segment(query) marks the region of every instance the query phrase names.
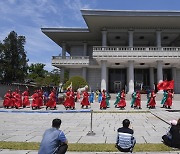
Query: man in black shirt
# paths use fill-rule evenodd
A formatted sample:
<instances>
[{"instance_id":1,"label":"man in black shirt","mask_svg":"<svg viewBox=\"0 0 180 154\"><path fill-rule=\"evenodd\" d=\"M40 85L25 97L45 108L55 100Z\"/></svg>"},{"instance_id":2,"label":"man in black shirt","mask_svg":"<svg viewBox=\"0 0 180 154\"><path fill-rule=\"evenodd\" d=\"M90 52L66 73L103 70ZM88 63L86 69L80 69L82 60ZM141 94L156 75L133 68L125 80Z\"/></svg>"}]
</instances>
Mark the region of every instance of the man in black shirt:
<instances>
[{"instance_id":1,"label":"man in black shirt","mask_svg":"<svg viewBox=\"0 0 180 154\"><path fill-rule=\"evenodd\" d=\"M130 122L128 119L124 119L126 120L123 120L123 127L119 128L118 128L117 132L118 132L116 144L116 147L119 151L124 152L132 152L136 142L135 138L133 136L134 131L133 130L129 128Z\"/></svg>"},{"instance_id":2,"label":"man in black shirt","mask_svg":"<svg viewBox=\"0 0 180 154\"><path fill-rule=\"evenodd\" d=\"M180 119L178 120L176 125L172 125L172 128L171 126L169 133L170 133L170 137L169 135L166 135L162 136L162 137L164 144L169 145L167 146L178 148L180 149Z\"/></svg>"}]
</instances>

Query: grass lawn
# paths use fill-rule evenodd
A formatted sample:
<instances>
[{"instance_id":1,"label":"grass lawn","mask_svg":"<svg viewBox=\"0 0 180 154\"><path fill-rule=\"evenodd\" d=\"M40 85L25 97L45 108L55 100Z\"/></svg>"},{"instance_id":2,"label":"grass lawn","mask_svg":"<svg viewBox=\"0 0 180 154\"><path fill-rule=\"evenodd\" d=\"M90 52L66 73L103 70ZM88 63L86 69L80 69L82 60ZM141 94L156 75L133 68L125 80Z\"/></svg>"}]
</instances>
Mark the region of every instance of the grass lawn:
<instances>
[{"instance_id":1,"label":"grass lawn","mask_svg":"<svg viewBox=\"0 0 180 154\"><path fill-rule=\"evenodd\" d=\"M75 144L71 143L67 145L69 145L68 151L85 152L115 152L119 151L115 148L114 144L89 144L73 143ZM1 141L0 144L0 149L6 149L23 150L38 150L39 148L39 144L41 143L33 142L7 142ZM148 152L169 151L173 151L175 150L171 148L166 146L165 145L160 143L161 144L136 144L135 149L134 147L134 152Z\"/></svg>"}]
</instances>

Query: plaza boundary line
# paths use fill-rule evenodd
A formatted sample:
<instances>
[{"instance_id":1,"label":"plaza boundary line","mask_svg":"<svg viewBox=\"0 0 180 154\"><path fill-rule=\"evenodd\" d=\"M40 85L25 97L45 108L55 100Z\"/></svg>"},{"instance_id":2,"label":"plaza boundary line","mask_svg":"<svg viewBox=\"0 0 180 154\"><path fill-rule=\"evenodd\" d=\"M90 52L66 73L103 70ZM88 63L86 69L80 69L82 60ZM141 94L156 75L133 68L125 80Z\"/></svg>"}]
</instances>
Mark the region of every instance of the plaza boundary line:
<instances>
[{"instance_id":1,"label":"plaza boundary line","mask_svg":"<svg viewBox=\"0 0 180 154\"><path fill-rule=\"evenodd\" d=\"M87 110L72 110L58 111L60 110L56 111L51 111L53 110L49 111L27 111L13 110L0 110L0 112L9 113L88 113L93 111L91 110L85 109Z\"/></svg>"}]
</instances>

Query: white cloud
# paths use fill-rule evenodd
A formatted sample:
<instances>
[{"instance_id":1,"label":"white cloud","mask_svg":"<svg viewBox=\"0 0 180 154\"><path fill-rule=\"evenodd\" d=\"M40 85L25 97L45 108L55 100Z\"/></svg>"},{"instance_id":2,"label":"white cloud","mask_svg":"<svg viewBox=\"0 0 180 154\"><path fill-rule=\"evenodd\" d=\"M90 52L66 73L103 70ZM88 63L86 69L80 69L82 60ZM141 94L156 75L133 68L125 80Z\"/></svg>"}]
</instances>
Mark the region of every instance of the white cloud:
<instances>
[{"instance_id":1,"label":"white cloud","mask_svg":"<svg viewBox=\"0 0 180 154\"><path fill-rule=\"evenodd\" d=\"M9 33L13 30L19 35L24 35L26 38L25 50L27 51L27 55L30 63L36 63L38 62L46 64L45 68L49 70L53 68L51 65L51 57L57 55L61 52L61 48L57 45L50 39L41 32L41 27L59 27L59 26L63 27L66 25L71 25L71 21L75 24L80 23L79 21L83 21L80 10L84 8L89 8L90 6L89 4L81 3L84 1L76 0L65 0L63 1L51 0L0 0L0 39L1 41L7 37ZM76 18L72 18L72 14L74 17ZM73 22L77 20L79 22ZM67 18L68 15L68 20Z\"/></svg>"},{"instance_id":2,"label":"white cloud","mask_svg":"<svg viewBox=\"0 0 180 154\"><path fill-rule=\"evenodd\" d=\"M71 10L72 12L73 10L73 15L75 16L77 20L82 20L82 17L80 11L82 9L88 9L90 6L88 4L84 4L79 0L74 0L76 1L72 0L64 0L64 2L67 8Z\"/></svg>"}]
</instances>

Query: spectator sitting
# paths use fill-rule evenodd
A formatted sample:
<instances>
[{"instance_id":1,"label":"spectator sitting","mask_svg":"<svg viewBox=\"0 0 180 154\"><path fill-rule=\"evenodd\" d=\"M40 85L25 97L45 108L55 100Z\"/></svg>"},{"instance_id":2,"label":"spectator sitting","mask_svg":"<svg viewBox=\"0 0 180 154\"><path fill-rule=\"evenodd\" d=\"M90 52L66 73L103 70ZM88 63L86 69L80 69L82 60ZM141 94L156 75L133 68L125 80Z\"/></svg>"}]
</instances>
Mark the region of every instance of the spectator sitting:
<instances>
[{"instance_id":1,"label":"spectator sitting","mask_svg":"<svg viewBox=\"0 0 180 154\"><path fill-rule=\"evenodd\" d=\"M59 130L61 124L61 120L59 119L54 119L52 122L52 127L53 128L47 129L43 135L42 142L41 140L40 148L38 154L65 154L66 152L68 147L67 143L68 143L66 138L63 132L64 131Z\"/></svg>"},{"instance_id":2,"label":"spectator sitting","mask_svg":"<svg viewBox=\"0 0 180 154\"><path fill-rule=\"evenodd\" d=\"M124 152L130 152L132 153L134 147L136 142L135 138L133 136L134 131L133 130L129 128L130 122L128 119L124 119L126 120L123 120L123 127L119 128L118 128L117 132L118 132L116 144L116 147L119 151Z\"/></svg>"},{"instance_id":3,"label":"spectator sitting","mask_svg":"<svg viewBox=\"0 0 180 154\"><path fill-rule=\"evenodd\" d=\"M172 120L171 123L171 127L168 133L167 134L162 136L162 137L164 144L166 144L168 146L176 148L180 148L180 117L179 119L176 124L176 120Z\"/></svg>"}]
</instances>

